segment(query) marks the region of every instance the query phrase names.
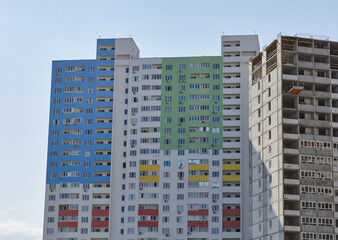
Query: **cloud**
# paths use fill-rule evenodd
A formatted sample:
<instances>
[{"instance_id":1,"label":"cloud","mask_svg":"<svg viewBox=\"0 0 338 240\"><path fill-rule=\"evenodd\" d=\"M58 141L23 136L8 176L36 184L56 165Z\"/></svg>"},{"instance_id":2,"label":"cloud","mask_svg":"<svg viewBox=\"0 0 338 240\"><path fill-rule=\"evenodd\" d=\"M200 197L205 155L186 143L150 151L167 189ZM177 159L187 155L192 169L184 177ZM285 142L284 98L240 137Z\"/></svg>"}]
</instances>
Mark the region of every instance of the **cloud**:
<instances>
[{"instance_id":1,"label":"cloud","mask_svg":"<svg viewBox=\"0 0 338 240\"><path fill-rule=\"evenodd\" d=\"M0 240L34 240L42 239L42 227L32 226L26 222L22 220L12 219L14 218L8 217L9 213L13 212L16 210L14 208L10 208L5 210L0 210Z\"/></svg>"}]
</instances>

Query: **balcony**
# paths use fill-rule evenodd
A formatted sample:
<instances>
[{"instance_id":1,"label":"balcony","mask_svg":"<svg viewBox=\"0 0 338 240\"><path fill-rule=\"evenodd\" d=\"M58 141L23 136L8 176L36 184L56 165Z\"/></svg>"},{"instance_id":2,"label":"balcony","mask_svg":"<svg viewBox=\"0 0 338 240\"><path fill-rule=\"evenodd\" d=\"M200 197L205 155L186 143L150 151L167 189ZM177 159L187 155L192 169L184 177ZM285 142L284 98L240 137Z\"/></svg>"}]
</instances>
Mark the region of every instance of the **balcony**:
<instances>
[{"instance_id":1,"label":"balcony","mask_svg":"<svg viewBox=\"0 0 338 240\"><path fill-rule=\"evenodd\" d=\"M240 209L223 209L222 211L222 215L225 216L240 216Z\"/></svg>"},{"instance_id":2,"label":"balcony","mask_svg":"<svg viewBox=\"0 0 338 240\"><path fill-rule=\"evenodd\" d=\"M300 199L300 195L292 194L284 194L284 200L297 201L301 200Z\"/></svg>"},{"instance_id":3,"label":"balcony","mask_svg":"<svg viewBox=\"0 0 338 240\"><path fill-rule=\"evenodd\" d=\"M297 155L299 154L299 150L297 149L288 148L284 148L284 154Z\"/></svg>"},{"instance_id":4,"label":"balcony","mask_svg":"<svg viewBox=\"0 0 338 240\"><path fill-rule=\"evenodd\" d=\"M241 179L240 175L223 175L223 181L226 182L239 182Z\"/></svg>"},{"instance_id":5,"label":"balcony","mask_svg":"<svg viewBox=\"0 0 338 240\"><path fill-rule=\"evenodd\" d=\"M200 176L188 176L188 181L204 182L208 182L209 180L209 176L202 175Z\"/></svg>"},{"instance_id":6,"label":"balcony","mask_svg":"<svg viewBox=\"0 0 338 240\"><path fill-rule=\"evenodd\" d=\"M74 228L78 227L78 222L72 221L73 222L66 221L68 222L58 222L58 227L76 227Z\"/></svg>"},{"instance_id":7,"label":"balcony","mask_svg":"<svg viewBox=\"0 0 338 240\"><path fill-rule=\"evenodd\" d=\"M138 211L138 215L141 216L158 216L159 214L159 210L157 209L139 209Z\"/></svg>"},{"instance_id":8,"label":"balcony","mask_svg":"<svg viewBox=\"0 0 338 240\"><path fill-rule=\"evenodd\" d=\"M297 81L297 75L295 75L283 74L283 80Z\"/></svg>"},{"instance_id":9,"label":"balcony","mask_svg":"<svg viewBox=\"0 0 338 240\"><path fill-rule=\"evenodd\" d=\"M222 167L223 170L240 170L240 164L223 164Z\"/></svg>"},{"instance_id":10,"label":"balcony","mask_svg":"<svg viewBox=\"0 0 338 240\"><path fill-rule=\"evenodd\" d=\"M58 215L61 216L77 216L79 215L79 211L77 210L59 210L59 211Z\"/></svg>"},{"instance_id":11,"label":"balcony","mask_svg":"<svg viewBox=\"0 0 338 240\"><path fill-rule=\"evenodd\" d=\"M158 227L158 221L139 221L138 223L138 227Z\"/></svg>"},{"instance_id":12,"label":"balcony","mask_svg":"<svg viewBox=\"0 0 338 240\"><path fill-rule=\"evenodd\" d=\"M291 170L299 170L299 165L297 164L284 163L284 169Z\"/></svg>"},{"instance_id":13,"label":"balcony","mask_svg":"<svg viewBox=\"0 0 338 240\"><path fill-rule=\"evenodd\" d=\"M109 221L92 221L91 223L91 227L105 227L105 228L109 227Z\"/></svg>"},{"instance_id":14,"label":"balcony","mask_svg":"<svg viewBox=\"0 0 338 240\"><path fill-rule=\"evenodd\" d=\"M140 176L139 178L139 182L159 182L159 176Z\"/></svg>"},{"instance_id":15,"label":"balcony","mask_svg":"<svg viewBox=\"0 0 338 240\"><path fill-rule=\"evenodd\" d=\"M201 209L197 210L190 210L188 211L188 215L193 216L199 215L203 216L207 216L208 214L208 209Z\"/></svg>"},{"instance_id":16,"label":"balcony","mask_svg":"<svg viewBox=\"0 0 338 240\"><path fill-rule=\"evenodd\" d=\"M231 221L231 220L229 221L222 221L222 227L240 227L240 221L236 220Z\"/></svg>"},{"instance_id":17,"label":"balcony","mask_svg":"<svg viewBox=\"0 0 338 240\"><path fill-rule=\"evenodd\" d=\"M287 216L300 216L300 211L298 210L284 210L284 215Z\"/></svg>"},{"instance_id":18,"label":"balcony","mask_svg":"<svg viewBox=\"0 0 338 240\"><path fill-rule=\"evenodd\" d=\"M188 227L208 227L208 221L188 221Z\"/></svg>"},{"instance_id":19,"label":"balcony","mask_svg":"<svg viewBox=\"0 0 338 240\"><path fill-rule=\"evenodd\" d=\"M296 125L298 125L299 120L297 119L283 118L283 124Z\"/></svg>"},{"instance_id":20,"label":"balcony","mask_svg":"<svg viewBox=\"0 0 338 240\"><path fill-rule=\"evenodd\" d=\"M190 164L188 167L189 170L209 170L209 165L207 164Z\"/></svg>"},{"instance_id":21,"label":"balcony","mask_svg":"<svg viewBox=\"0 0 338 240\"><path fill-rule=\"evenodd\" d=\"M300 226L295 226L285 225L284 228L285 231L288 232L300 232Z\"/></svg>"},{"instance_id":22,"label":"balcony","mask_svg":"<svg viewBox=\"0 0 338 240\"><path fill-rule=\"evenodd\" d=\"M92 212L92 216L109 216L109 210L107 209L100 210L98 209L93 209Z\"/></svg>"},{"instance_id":23,"label":"balcony","mask_svg":"<svg viewBox=\"0 0 338 240\"><path fill-rule=\"evenodd\" d=\"M299 183L299 179L284 179L284 184L287 185L299 185L300 181Z\"/></svg>"},{"instance_id":24,"label":"balcony","mask_svg":"<svg viewBox=\"0 0 338 240\"><path fill-rule=\"evenodd\" d=\"M283 133L283 138L286 139L294 140L298 140L298 134L290 133Z\"/></svg>"}]
</instances>

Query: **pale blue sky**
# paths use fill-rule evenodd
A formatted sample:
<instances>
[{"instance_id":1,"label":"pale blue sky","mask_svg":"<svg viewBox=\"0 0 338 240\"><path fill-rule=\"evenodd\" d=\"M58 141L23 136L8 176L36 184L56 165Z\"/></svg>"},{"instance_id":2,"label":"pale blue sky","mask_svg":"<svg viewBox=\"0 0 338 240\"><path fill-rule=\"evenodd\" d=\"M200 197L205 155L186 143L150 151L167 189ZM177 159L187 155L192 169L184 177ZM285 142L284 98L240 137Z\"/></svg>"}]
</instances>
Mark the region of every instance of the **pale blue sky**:
<instances>
[{"instance_id":1,"label":"pale blue sky","mask_svg":"<svg viewBox=\"0 0 338 240\"><path fill-rule=\"evenodd\" d=\"M41 232L43 216L45 175L50 92L51 61L59 59L86 59L95 57L96 40L99 36L107 38L132 36L140 48L142 57L167 56L220 55L220 35L225 34L259 34L260 44L264 46L273 40L280 31L286 34L306 33L317 35L326 35L338 41L337 18L338 1L315 1L307 0L287 1L267 1L191 0L126 0L122 1L106 0L89 1L85 0L0 0L0 108L1 112L0 123L0 240L30 240L41 239Z\"/></svg>"}]
</instances>

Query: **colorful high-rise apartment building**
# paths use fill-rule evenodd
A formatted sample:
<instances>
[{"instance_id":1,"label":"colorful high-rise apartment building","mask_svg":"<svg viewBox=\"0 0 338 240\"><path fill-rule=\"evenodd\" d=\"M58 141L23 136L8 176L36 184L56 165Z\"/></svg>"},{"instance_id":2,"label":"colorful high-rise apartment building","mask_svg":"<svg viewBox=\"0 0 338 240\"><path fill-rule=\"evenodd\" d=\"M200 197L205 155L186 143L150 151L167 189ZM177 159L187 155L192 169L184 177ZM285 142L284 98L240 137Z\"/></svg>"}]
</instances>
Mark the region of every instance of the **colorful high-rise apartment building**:
<instances>
[{"instance_id":1,"label":"colorful high-rise apartment building","mask_svg":"<svg viewBox=\"0 0 338 240\"><path fill-rule=\"evenodd\" d=\"M44 240L121 240L154 240L175 239L180 240L249 239L250 219L245 214L249 212L249 126L248 61L259 52L258 36L254 35L238 36L222 36L221 55L208 57L140 58L138 47L131 38L121 39L98 39L97 44L97 58L92 60L53 61L46 195L44 229Z\"/></svg>"}]
</instances>

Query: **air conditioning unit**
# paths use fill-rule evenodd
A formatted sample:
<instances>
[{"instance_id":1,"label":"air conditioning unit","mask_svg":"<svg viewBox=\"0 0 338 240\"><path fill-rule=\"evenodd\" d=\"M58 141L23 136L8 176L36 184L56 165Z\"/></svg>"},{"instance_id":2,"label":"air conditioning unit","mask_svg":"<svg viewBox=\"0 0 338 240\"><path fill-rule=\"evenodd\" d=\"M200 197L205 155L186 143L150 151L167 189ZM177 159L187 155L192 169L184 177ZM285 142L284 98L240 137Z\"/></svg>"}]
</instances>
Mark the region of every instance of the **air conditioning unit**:
<instances>
[{"instance_id":1,"label":"air conditioning unit","mask_svg":"<svg viewBox=\"0 0 338 240\"><path fill-rule=\"evenodd\" d=\"M50 189L51 192L54 192L54 189Z\"/></svg>"},{"instance_id":2,"label":"air conditioning unit","mask_svg":"<svg viewBox=\"0 0 338 240\"><path fill-rule=\"evenodd\" d=\"M139 232L139 235L142 235L143 233L144 232Z\"/></svg>"},{"instance_id":3,"label":"air conditioning unit","mask_svg":"<svg viewBox=\"0 0 338 240\"><path fill-rule=\"evenodd\" d=\"M206 123L207 122L203 120L202 123Z\"/></svg>"},{"instance_id":4,"label":"air conditioning unit","mask_svg":"<svg viewBox=\"0 0 338 240\"><path fill-rule=\"evenodd\" d=\"M184 71L180 70L178 71L181 73Z\"/></svg>"},{"instance_id":5,"label":"air conditioning unit","mask_svg":"<svg viewBox=\"0 0 338 240\"><path fill-rule=\"evenodd\" d=\"M183 177L179 177L180 180L183 180Z\"/></svg>"},{"instance_id":6,"label":"air conditioning unit","mask_svg":"<svg viewBox=\"0 0 338 240\"><path fill-rule=\"evenodd\" d=\"M218 112L214 111L213 110L213 114L216 114Z\"/></svg>"},{"instance_id":7,"label":"air conditioning unit","mask_svg":"<svg viewBox=\"0 0 338 240\"><path fill-rule=\"evenodd\" d=\"M182 122L179 122L180 127L182 124Z\"/></svg>"},{"instance_id":8,"label":"air conditioning unit","mask_svg":"<svg viewBox=\"0 0 338 240\"><path fill-rule=\"evenodd\" d=\"M136 93L136 91L133 91L134 96Z\"/></svg>"},{"instance_id":9,"label":"air conditioning unit","mask_svg":"<svg viewBox=\"0 0 338 240\"><path fill-rule=\"evenodd\" d=\"M76 127L78 124L79 123L75 123Z\"/></svg>"},{"instance_id":10,"label":"air conditioning unit","mask_svg":"<svg viewBox=\"0 0 338 240\"><path fill-rule=\"evenodd\" d=\"M139 191L140 189L142 192L143 188L144 187L139 187Z\"/></svg>"},{"instance_id":11,"label":"air conditioning unit","mask_svg":"<svg viewBox=\"0 0 338 240\"><path fill-rule=\"evenodd\" d=\"M216 212L218 211L213 211L214 214L218 213Z\"/></svg>"},{"instance_id":12,"label":"air conditioning unit","mask_svg":"<svg viewBox=\"0 0 338 240\"><path fill-rule=\"evenodd\" d=\"M180 100L179 104L183 104L182 100L181 102Z\"/></svg>"},{"instance_id":13,"label":"air conditioning unit","mask_svg":"<svg viewBox=\"0 0 338 240\"><path fill-rule=\"evenodd\" d=\"M179 144L178 143L178 147L181 147L183 145Z\"/></svg>"},{"instance_id":14,"label":"air conditioning unit","mask_svg":"<svg viewBox=\"0 0 338 240\"><path fill-rule=\"evenodd\" d=\"M136 74L135 70L134 72L133 70L133 74Z\"/></svg>"},{"instance_id":15,"label":"air conditioning unit","mask_svg":"<svg viewBox=\"0 0 338 240\"><path fill-rule=\"evenodd\" d=\"M78 143L77 145L76 143L75 147L79 147Z\"/></svg>"},{"instance_id":16,"label":"air conditioning unit","mask_svg":"<svg viewBox=\"0 0 338 240\"><path fill-rule=\"evenodd\" d=\"M215 147L215 144L212 144L212 147Z\"/></svg>"},{"instance_id":17,"label":"air conditioning unit","mask_svg":"<svg viewBox=\"0 0 338 240\"><path fill-rule=\"evenodd\" d=\"M217 200L215 199L213 199L213 202L217 202Z\"/></svg>"},{"instance_id":18,"label":"air conditioning unit","mask_svg":"<svg viewBox=\"0 0 338 240\"><path fill-rule=\"evenodd\" d=\"M135 116L135 113L133 111L132 116Z\"/></svg>"},{"instance_id":19,"label":"air conditioning unit","mask_svg":"<svg viewBox=\"0 0 338 240\"><path fill-rule=\"evenodd\" d=\"M203 221L199 221L199 224L203 223L201 222Z\"/></svg>"},{"instance_id":20,"label":"air conditioning unit","mask_svg":"<svg viewBox=\"0 0 338 240\"><path fill-rule=\"evenodd\" d=\"M216 100L215 99L214 103L218 103L220 101Z\"/></svg>"},{"instance_id":21,"label":"air conditioning unit","mask_svg":"<svg viewBox=\"0 0 338 240\"><path fill-rule=\"evenodd\" d=\"M166 200L165 198L164 202L168 202L167 198Z\"/></svg>"},{"instance_id":22,"label":"air conditioning unit","mask_svg":"<svg viewBox=\"0 0 338 240\"><path fill-rule=\"evenodd\" d=\"M166 82L171 82L171 80L166 80Z\"/></svg>"},{"instance_id":23,"label":"air conditioning unit","mask_svg":"<svg viewBox=\"0 0 338 240\"><path fill-rule=\"evenodd\" d=\"M88 189L84 189L84 192L88 192Z\"/></svg>"},{"instance_id":24,"label":"air conditioning unit","mask_svg":"<svg viewBox=\"0 0 338 240\"><path fill-rule=\"evenodd\" d=\"M138 223L141 223L143 221L139 220Z\"/></svg>"},{"instance_id":25,"label":"air conditioning unit","mask_svg":"<svg viewBox=\"0 0 338 240\"><path fill-rule=\"evenodd\" d=\"M179 169L182 169L184 167L180 166L179 165Z\"/></svg>"},{"instance_id":26,"label":"air conditioning unit","mask_svg":"<svg viewBox=\"0 0 338 240\"><path fill-rule=\"evenodd\" d=\"M185 91L181 90L178 92L182 93Z\"/></svg>"},{"instance_id":27,"label":"air conditioning unit","mask_svg":"<svg viewBox=\"0 0 338 240\"><path fill-rule=\"evenodd\" d=\"M132 148L135 148L135 145L131 145Z\"/></svg>"},{"instance_id":28,"label":"air conditioning unit","mask_svg":"<svg viewBox=\"0 0 338 240\"><path fill-rule=\"evenodd\" d=\"M167 237L169 237L171 235L167 233L167 234L164 235Z\"/></svg>"},{"instance_id":29,"label":"air conditioning unit","mask_svg":"<svg viewBox=\"0 0 338 240\"><path fill-rule=\"evenodd\" d=\"M187 232L188 235L191 235L191 232Z\"/></svg>"},{"instance_id":30,"label":"air conditioning unit","mask_svg":"<svg viewBox=\"0 0 338 240\"><path fill-rule=\"evenodd\" d=\"M133 126L137 125L135 124L137 123L132 123Z\"/></svg>"},{"instance_id":31,"label":"air conditioning unit","mask_svg":"<svg viewBox=\"0 0 338 240\"><path fill-rule=\"evenodd\" d=\"M166 104L169 104L171 102L167 101L166 100Z\"/></svg>"},{"instance_id":32,"label":"air conditioning unit","mask_svg":"<svg viewBox=\"0 0 338 240\"><path fill-rule=\"evenodd\" d=\"M181 211L177 211L178 214L181 214L183 212Z\"/></svg>"}]
</instances>

